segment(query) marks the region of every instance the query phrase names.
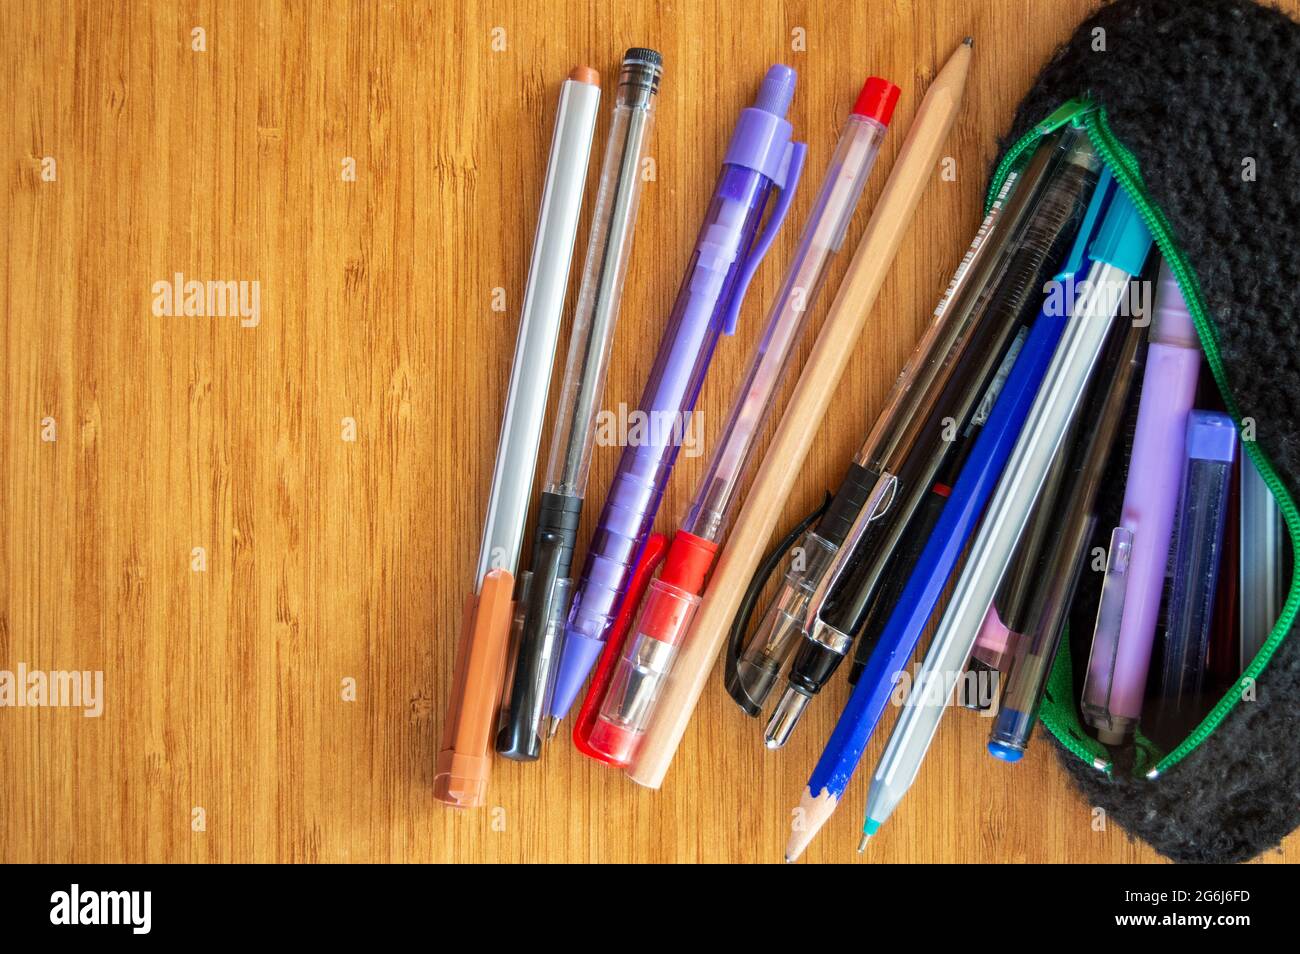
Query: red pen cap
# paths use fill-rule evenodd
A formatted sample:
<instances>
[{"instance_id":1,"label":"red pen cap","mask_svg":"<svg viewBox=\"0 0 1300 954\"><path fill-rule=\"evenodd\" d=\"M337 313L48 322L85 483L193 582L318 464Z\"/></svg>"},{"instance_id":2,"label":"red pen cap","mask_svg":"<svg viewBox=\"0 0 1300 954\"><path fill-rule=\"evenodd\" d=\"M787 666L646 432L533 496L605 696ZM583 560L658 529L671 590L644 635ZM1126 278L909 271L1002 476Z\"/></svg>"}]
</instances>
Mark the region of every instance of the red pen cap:
<instances>
[{"instance_id":1,"label":"red pen cap","mask_svg":"<svg viewBox=\"0 0 1300 954\"><path fill-rule=\"evenodd\" d=\"M888 125L901 91L899 87L883 78L872 76L867 79L854 105L853 114L876 120L883 125Z\"/></svg>"},{"instance_id":2,"label":"red pen cap","mask_svg":"<svg viewBox=\"0 0 1300 954\"><path fill-rule=\"evenodd\" d=\"M688 532L679 530L674 536L661 575L663 581L693 594L699 594L703 588L705 579L718 549L718 543L703 539Z\"/></svg>"}]
</instances>

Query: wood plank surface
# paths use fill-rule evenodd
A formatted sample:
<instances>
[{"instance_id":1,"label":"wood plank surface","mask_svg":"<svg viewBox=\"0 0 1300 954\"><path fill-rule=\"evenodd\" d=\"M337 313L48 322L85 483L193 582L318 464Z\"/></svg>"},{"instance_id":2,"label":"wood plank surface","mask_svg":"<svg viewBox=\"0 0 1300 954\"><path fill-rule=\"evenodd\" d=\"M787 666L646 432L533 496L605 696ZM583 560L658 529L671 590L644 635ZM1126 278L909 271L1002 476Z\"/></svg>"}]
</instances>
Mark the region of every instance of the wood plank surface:
<instances>
[{"instance_id":1,"label":"wood plank surface","mask_svg":"<svg viewBox=\"0 0 1300 954\"><path fill-rule=\"evenodd\" d=\"M661 792L648 791L578 755L562 736L538 764L496 763L487 809L459 814L433 801L430 787L464 596L471 586L559 83L575 63L596 66L606 83L590 180L596 179L617 63L627 45L655 46L666 58L652 157L604 405L636 404L735 116L770 63L787 62L800 72L791 120L810 147L809 179L749 296L736 337L721 343L699 405L710 448L852 100L868 73L891 77L904 91L863 208L874 202L926 84L963 35L975 36L972 78L948 149L957 177L930 183L786 511L786 526L831 488L874 417L976 226L995 144L1039 68L1092 6L1081 0L587 3L579 2L67 2L8 0L0 29L3 263L0 401L0 667L104 671L104 714L91 719L72 709L4 708L0 721L0 861L779 861L798 792L847 694L837 678L782 752L769 752L714 678ZM881 861L1152 861L1156 853L1096 820L1042 741L1014 768L984 754L987 721L964 711L947 719L914 791L870 853ZM184 279L259 283L258 318L157 316L155 286ZM862 776L807 856L811 861L851 861L867 787ZM680 519L708 453L680 460L659 516L661 530ZM588 538L617 460L616 447L595 453L581 542ZM1300 860L1299 836L1270 860ZM867 220L858 214L846 242L852 249Z\"/></svg>"}]
</instances>

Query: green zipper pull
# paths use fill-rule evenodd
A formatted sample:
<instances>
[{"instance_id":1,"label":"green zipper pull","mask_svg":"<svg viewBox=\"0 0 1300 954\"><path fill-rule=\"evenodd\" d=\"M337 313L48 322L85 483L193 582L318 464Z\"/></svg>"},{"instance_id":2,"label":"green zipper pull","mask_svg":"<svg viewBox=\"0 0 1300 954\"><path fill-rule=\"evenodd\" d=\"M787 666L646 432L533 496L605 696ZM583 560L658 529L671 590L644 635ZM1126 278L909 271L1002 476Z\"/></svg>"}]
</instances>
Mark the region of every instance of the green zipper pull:
<instances>
[{"instance_id":1,"label":"green zipper pull","mask_svg":"<svg viewBox=\"0 0 1300 954\"><path fill-rule=\"evenodd\" d=\"M1035 131L1040 137L1049 135L1068 123L1073 122L1079 117L1095 108L1093 103L1086 99L1072 99L1065 103L1045 119L1035 126Z\"/></svg>"}]
</instances>

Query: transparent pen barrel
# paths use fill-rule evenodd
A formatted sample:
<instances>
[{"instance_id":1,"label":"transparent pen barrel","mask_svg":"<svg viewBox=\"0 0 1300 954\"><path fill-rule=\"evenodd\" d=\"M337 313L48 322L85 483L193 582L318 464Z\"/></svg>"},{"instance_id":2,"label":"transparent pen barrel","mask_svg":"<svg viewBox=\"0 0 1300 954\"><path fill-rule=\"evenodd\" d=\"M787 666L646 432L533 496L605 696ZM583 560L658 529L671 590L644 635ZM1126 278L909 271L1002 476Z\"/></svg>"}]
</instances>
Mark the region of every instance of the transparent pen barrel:
<instances>
[{"instance_id":1,"label":"transparent pen barrel","mask_svg":"<svg viewBox=\"0 0 1300 954\"><path fill-rule=\"evenodd\" d=\"M810 530L792 551L791 564L776 596L737 662L737 678L754 705L761 706L766 699L792 649L796 646L807 628L807 613L811 596L834 558L838 548Z\"/></svg>"},{"instance_id":2,"label":"transparent pen barrel","mask_svg":"<svg viewBox=\"0 0 1300 954\"><path fill-rule=\"evenodd\" d=\"M604 391L606 373L632 246L642 184L641 166L650 138L653 125L654 90L641 82L629 82L626 67L608 137L575 314L544 489L552 493L582 496L585 491L595 427L595 415Z\"/></svg>"},{"instance_id":3,"label":"transparent pen barrel","mask_svg":"<svg viewBox=\"0 0 1300 954\"><path fill-rule=\"evenodd\" d=\"M874 120L855 115L850 118L840 140L779 294L768 316L766 327L746 376L737 391L730 416L719 437L716 449L682 529L706 540L719 540L725 529L729 511L755 439L772 404L772 398L806 323L806 317L824 282L829 263L840 248L885 135L885 127Z\"/></svg>"},{"instance_id":4,"label":"transparent pen barrel","mask_svg":"<svg viewBox=\"0 0 1300 954\"><path fill-rule=\"evenodd\" d=\"M589 739L591 746L617 764L628 764L654 714L656 704L669 678L678 648L701 601L700 597L661 580L655 580L650 586L640 615L611 679Z\"/></svg>"},{"instance_id":5,"label":"transparent pen barrel","mask_svg":"<svg viewBox=\"0 0 1300 954\"><path fill-rule=\"evenodd\" d=\"M1037 292L1036 280L1023 287L1020 282L1058 264L1049 260L1054 243L1068 243L1074 232L1073 224L1083 216L1101 162L1083 129L1068 129L1039 145L1001 213L993 208L935 311L935 340L919 346L880 419L891 421L887 430L878 423L864 448L865 464L893 472L913 450L949 379L986 320L1004 317L1028 306Z\"/></svg>"},{"instance_id":6,"label":"transparent pen barrel","mask_svg":"<svg viewBox=\"0 0 1300 954\"><path fill-rule=\"evenodd\" d=\"M555 581L536 645L526 657L521 653L529 607L533 604L533 587L540 582L534 573L527 571L521 575L519 592L512 621L507 669L498 720L497 750L512 757L536 758L541 749L545 716L549 709L562 642L566 614L573 582L565 577Z\"/></svg>"}]
</instances>

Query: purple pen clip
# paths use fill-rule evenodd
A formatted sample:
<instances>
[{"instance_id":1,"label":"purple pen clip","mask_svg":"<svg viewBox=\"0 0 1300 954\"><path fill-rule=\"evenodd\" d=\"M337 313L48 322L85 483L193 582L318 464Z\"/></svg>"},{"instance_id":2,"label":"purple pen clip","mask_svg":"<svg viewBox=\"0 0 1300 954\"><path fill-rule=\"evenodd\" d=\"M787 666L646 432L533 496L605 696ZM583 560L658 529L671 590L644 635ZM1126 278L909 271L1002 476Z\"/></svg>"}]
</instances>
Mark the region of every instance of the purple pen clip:
<instances>
[{"instance_id":1,"label":"purple pen clip","mask_svg":"<svg viewBox=\"0 0 1300 954\"><path fill-rule=\"evenodd\" d=\"M806 143L790 142L786 147L775 182L780 195L763 230L757 237L737 276L735 289L723 320L722 333L729 336L735 333L741 307L749 285L787 215L805 164L807 149Z\"/></svg>"}]
</instances>

